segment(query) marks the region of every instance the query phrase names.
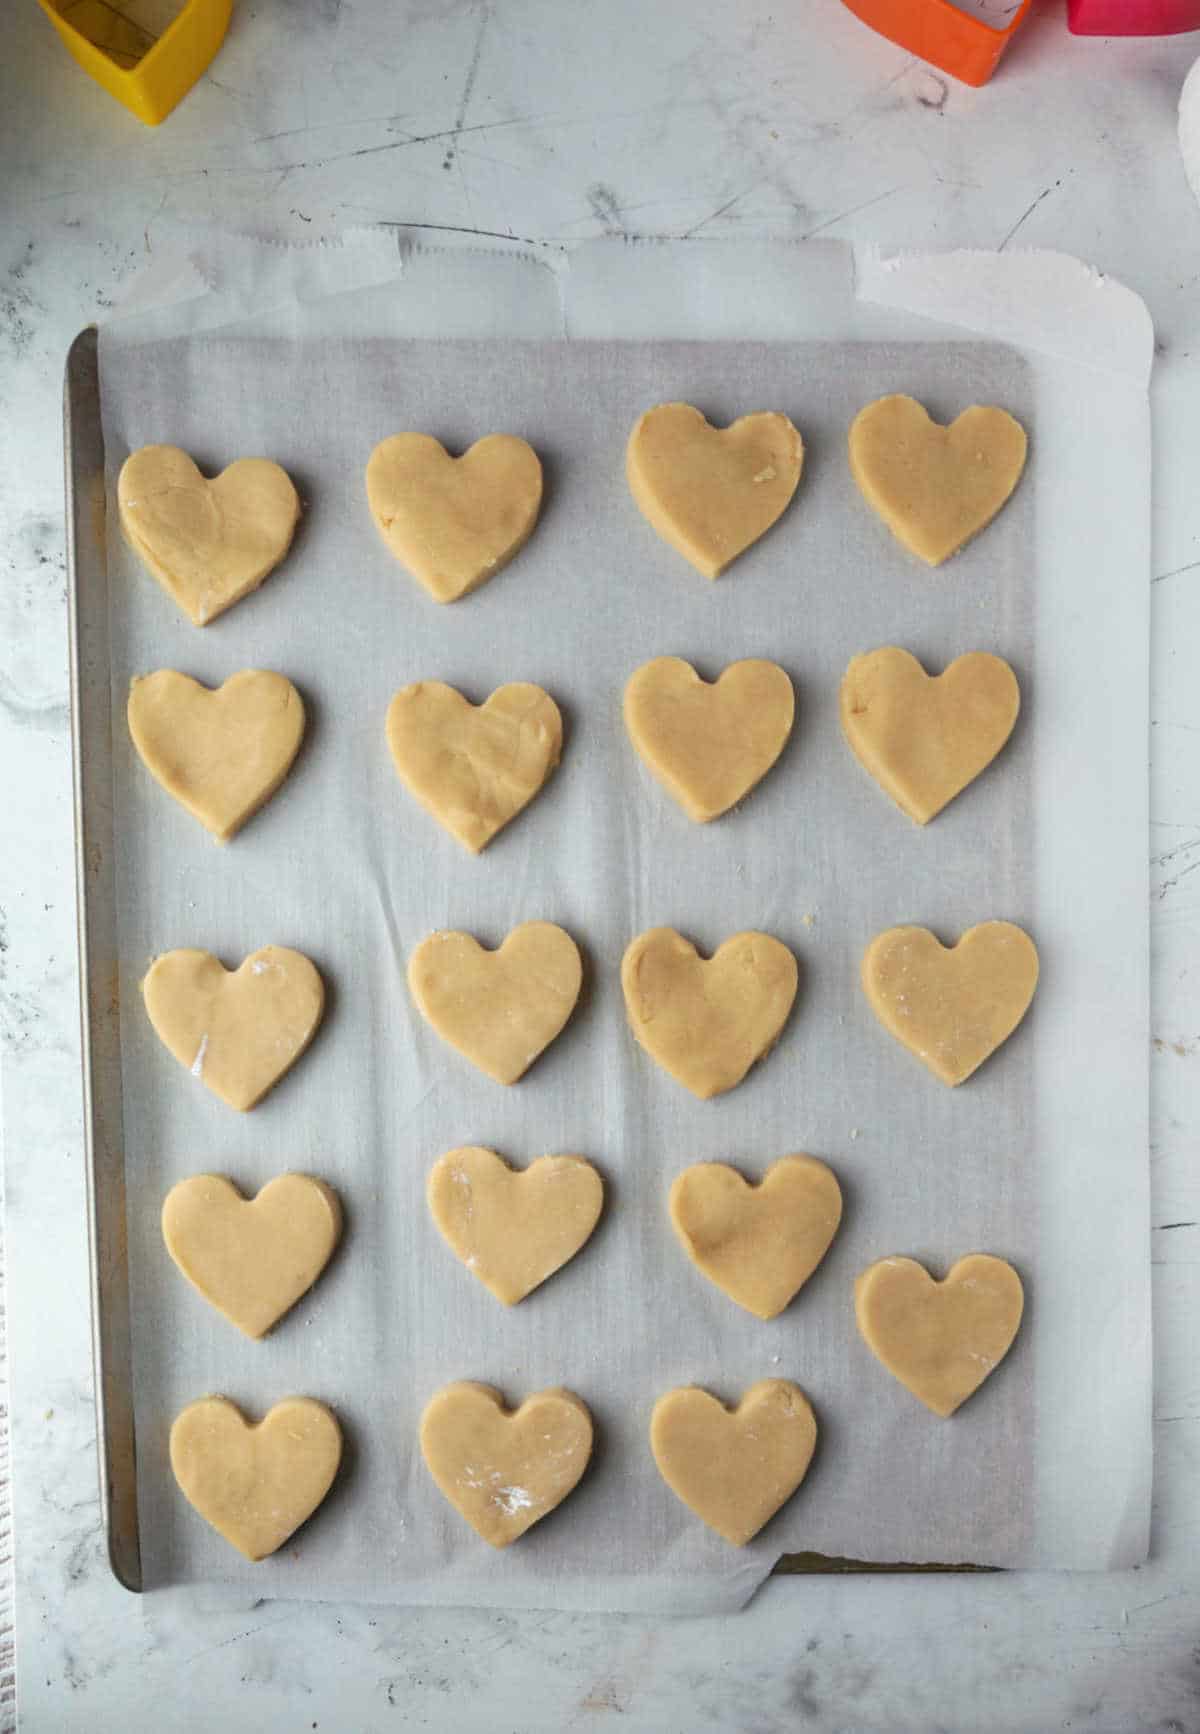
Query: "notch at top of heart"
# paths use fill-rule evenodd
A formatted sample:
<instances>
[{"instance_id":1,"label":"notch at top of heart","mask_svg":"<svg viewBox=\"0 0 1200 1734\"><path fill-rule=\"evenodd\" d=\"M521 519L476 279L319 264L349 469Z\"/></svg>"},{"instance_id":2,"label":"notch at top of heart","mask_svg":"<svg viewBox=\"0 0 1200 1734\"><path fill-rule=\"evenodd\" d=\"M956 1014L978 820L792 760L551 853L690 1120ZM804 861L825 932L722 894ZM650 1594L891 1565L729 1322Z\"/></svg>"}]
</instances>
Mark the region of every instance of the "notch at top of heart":
<instances>
[{"instance_id":1,"label":"notch at top of heart","mask_svg":"<svg viewBox=\"0 0 1200 1734\"><path fill-rule=\"evenodd\" d=\"M633 428L626 450L626 474L634 502L658 535L707 578L715 579L774 525L791 502L801 476L805 449L799 432L784 413L761 411L744 415L725 427L713 426L699 409L685 402L663 403L644 412Z\"/></svg>"},{"instance_id":2,"label":"notch at top of heart","mask_svg":"<svg viewBox=\"0 0 1200 1734\"><path fill-rule=\"evenodd\" d=\"M366 489L370 513L388 549L439 604L457 601L489 580L522 549L536 527L543 495L542 463L530 445L517 435L496 433L485 435L457 458L428 433L402 432L385 439L372 450L366 469Z\"/></svg>"}]
</instances>

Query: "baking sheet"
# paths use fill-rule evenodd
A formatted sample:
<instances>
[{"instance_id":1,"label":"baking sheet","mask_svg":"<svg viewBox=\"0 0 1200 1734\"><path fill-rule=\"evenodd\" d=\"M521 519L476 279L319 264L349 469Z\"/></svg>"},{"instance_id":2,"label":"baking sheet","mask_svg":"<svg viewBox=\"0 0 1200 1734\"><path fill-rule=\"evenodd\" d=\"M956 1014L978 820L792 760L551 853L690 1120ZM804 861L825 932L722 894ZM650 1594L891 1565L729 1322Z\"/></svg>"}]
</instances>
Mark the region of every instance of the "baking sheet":
<instances>
[{"instance_id":1,"label":"baking sheet","mask_svg":"<svg viewBox=\"0 0 1200 1734\"><path fill-rule=\"evenodd\" d=\"M128 326L101 350L109 486L129 448L169 438L215 469L240 453L270 452L295 476L308 505L294 553L259 593L201 634L186 624L109 529L122 1050L142 1553L146 1583L228 1579L265 1594L689 1609L737 1605L783 1551L996 1564L1080 1563L1045 1495L1044 1457L1061 1443L1037 1368L1055 1321L1045 1318L1047 1155L1037 1136L1050 1081L1034 1059L1073 1005L1044 987L1025 1026L967 1088L947 1094L876 1027L857 989L857 957L879 927L918 919L948 937L988 915L1022 921L1037 937L1048 982L1071 947L1069 904L1046 926L1038 873L1057 845L1037 825L1038 588L1045 585L1039 380L1027 357L983 341L675 345L416 343L378 337L381 291L371 291L370 335L349 336L345 297L326 325L310 306L285 340L249 331L145 342ZM460 447L490 428L521 430L547 461L544 522L518 562L464 604L438 610L388 558L364 510L361 471L375 440L410 425ZM924 833L912 828L858 769L839 739L835 688L850 654L899 641L936 667L968 647L1006 654L1023 681L1024 716L1001 762ZM628 500L620 462L625 433L644 405L682 395L719 421L768 403L793 415L809 448L801 494L780 527L713 587L654 539ZM734 1094L696 1104L637 1050L624 1027L617 968L627 938L659 921L678 926L707 950L744 925L778 933L801 959L802 996L778 1049ZM1031 428L1031 470L992 531L938 574L916 568L859 504L844 465L844 428L862 402L889 389L911 390L946 417L973 398L1006 403ZM310 736L286 788L227 851L218 851L135 763L121 719L129 676L170 665L210 682L254 664L287 671L310 704ZM266 1344L242 1342L179 1281L156 1227L162 1195L181 1174L217 1167L251 1189L289 1165L321 1173L342 1191L350 1226L338 1262ZM557 697L568 723L563 765L543 795L478 861L466 857L405 795L391 773L381 723L394 688L421 676L448 679L478 700L504 679L537 679ZM289 1079L249 1118L234 1116L171 1062L146 1025L136 984L156 950L200 943L232 963L265 941L297 945L316 959L332 991L325 1030ZM245 1568L179 1499L165 1463L168 1422L183 1402L212 1389L259 1411L294 1389L324 1397L344 1420L351 1448L339 1488L290 1549ZM429 1392L454 1377L486 1378L511 1396L562 1381L589 1401L600 1431L594 1469L561 1511L500 1557L486 1551L430 1486L415 1447L415 1421ZM620 689L633 666L658 653L684 654L710 676L739 655L772 654L797 681L798 728L778 768L740 810L711 828L693 828L636 764L620 724ZM673 1241L664 1206L670 1179L691 1160L730 1159L750 1173L799 1148L830 1161L848 1196L843 1232L800 1300L770 1325L743 1316L695 1273ZM412 1009L402 979L407 950L436 926L464 926L490 943L533 916L560 920L584 947L589 979L576 1019L524 1082L504 1092L441 1045ZM948 1425L929 1417L872 1361L853 1330L851 1280L872 1257L907 1251L941 1268L976 1247L1012 1257L1026 1281L1030 1308L1018 1346L981 1395ZM657 1478L644 1437L652 1400L671 1384L700 1381L727 1398L769 1374L797 1378L817 1406L822 1442L804 1489L748 1550L735 1554L679 1507ZM423 1207L424 1172L445 1148L486 1142L516 1162L571 1149L595 1159L610 1187L605 1221L584 1254L514 1312L503 1312L443 1247Z\"/></svg>"}]
</instances>

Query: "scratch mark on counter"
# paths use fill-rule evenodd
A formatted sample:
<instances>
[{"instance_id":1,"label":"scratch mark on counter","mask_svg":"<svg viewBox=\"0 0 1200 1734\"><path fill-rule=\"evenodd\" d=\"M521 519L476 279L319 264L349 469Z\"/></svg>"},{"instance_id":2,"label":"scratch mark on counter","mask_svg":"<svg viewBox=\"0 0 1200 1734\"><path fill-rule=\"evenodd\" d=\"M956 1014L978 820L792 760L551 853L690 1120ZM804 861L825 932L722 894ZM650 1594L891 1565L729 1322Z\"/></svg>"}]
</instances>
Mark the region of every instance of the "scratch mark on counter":
<instances>
[{"instance_id":1,"label":"scratch mark on counter","mask_svg":"<svg viewBox=\"0 0 1200 1734\"><path fill-rule=\"evenodd\" d=\"M1160 1232L1176 1229L1197 1226L1197 1222L1193 1220L1188 1220L1156 1225L1153 1231Z\"/></svg>"},{"instance_id":2,"label":"scratch mark on counter","mask_svg":"<svg viewBox=\"0 0 1200 1734\"><path fill-rule=\"evenodd\" d=\"M462 130L478 77L485 38L492 16L491 0L483 0L480 10L478 26L451 133L451 141L448 145L442 167L448 170L453 166L457 154L453 142Z\"/></svg>"},{"instance_id":3,"label":"scratch mark on counter","mask_svg":"<svg viewBox=\"0 0 1200 1734\"><path fill-rule=\"evenodd\" d=\"M845 219L888 199L907 189L908 183L894 187L826 219L804 233L800 238L806 240L817 234L822 232Z\"/></svg>"},{"instance_id":4,"label":"scratch mark on counter","mask_svg":"<svg viewBox=\"0 0 1200 1734\"><path fill-rule=\"evenodd\" d=\"M1001 253L1041 203L1054 191L1062 185L1061 178L1046 188L1034 199L1009 230L997 247L996 251Z\"/></svg>"},{"instance_id":5,"label":"scratch mark on counter","mask_svg":"<svg viewBox=\"0 0 1200 1734\"><path fill-rule=\"evenodd\" d=\"M1152 577L1151 584L1157 584L1194 570L1200 567L1200 560L1196 560L1187 564Z\"/></svg>"},{"instance_id":6,"label":"scratch mark on counter","mask_svg":"<svg viewBox=\"0 0 1200 1734\"><path fill-rule=\"evenodd\" d=\"M709 214L701 219L681 234L680 239L690 238L701 230L724 215L763 182L757 180L752 185L741 190Z\"/></svg>"}]
</instances>

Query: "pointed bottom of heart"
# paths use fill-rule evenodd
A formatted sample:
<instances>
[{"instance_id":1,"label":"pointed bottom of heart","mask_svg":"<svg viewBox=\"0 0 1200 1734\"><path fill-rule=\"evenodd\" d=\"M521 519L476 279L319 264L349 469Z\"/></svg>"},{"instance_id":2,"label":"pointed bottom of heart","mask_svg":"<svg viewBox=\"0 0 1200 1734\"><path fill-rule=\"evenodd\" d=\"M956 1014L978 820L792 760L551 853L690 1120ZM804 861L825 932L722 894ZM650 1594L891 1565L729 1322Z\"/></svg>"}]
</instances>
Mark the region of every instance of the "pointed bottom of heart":
<instances>
[{"instance_id":1,"label":"pointed bottom of heart","mask_svg":"<svg viewBox=\"0 0 1200 1734\"><path fill-rule=\"evenodd\" d=\"M220 1396L210 1396L192 1403L179 1414L172 1427L169 1446L171 1466L183 1494L202 1517L249 1560L258 1561L275 1552L309 1518L326 1497L341 1461L342 1435L337 1419L325 1405L310 1397L292 1397L277 1403L257 1425L249 1423L235 1404Z\"/></svg>"},{"instance_id":2,"label":"pointed bottom of heart","mask_svg":"<svg viewBox=\"0 0 1200 1734\"><path fill-rule=\"evenodd\" d=\"M790 1380L766 1379L751 1386L733 1409L696 1386L676 1388L659 1399L653 1412L650 1429L651 1447L660 1473L676 1497L733 1546L745 1546L796 1491L806 1476L816 1444L818 1425L804 1392Z\"/></svg>"}]
</instances>

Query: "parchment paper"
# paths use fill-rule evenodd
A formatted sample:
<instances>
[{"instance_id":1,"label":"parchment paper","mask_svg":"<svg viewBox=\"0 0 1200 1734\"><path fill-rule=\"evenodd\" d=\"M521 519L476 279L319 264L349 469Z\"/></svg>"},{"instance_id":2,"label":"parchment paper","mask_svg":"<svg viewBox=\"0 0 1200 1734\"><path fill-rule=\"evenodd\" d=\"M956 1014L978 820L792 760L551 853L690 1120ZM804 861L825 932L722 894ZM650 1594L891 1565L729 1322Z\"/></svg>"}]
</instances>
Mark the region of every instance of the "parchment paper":
<instances>
[{"instance_id":1,"label":"parchment paper","mask_svg":"<svg viewBox=\"0 0 1200 1734\"><path fill-rule=\"evenodd\" d=\"M1058 1381L1063 1366L1095 1363L1074 1322L1044 1301L1074 1247L1069 1287L1088 1282L1106 1225L1087 1191L1069 1197L1075 1239L1061 1233L1054 1097L1071 1091L1036 1059L1100 1009L1066 991L1089 901L1044 895L1061 828L1102 852L1137 819L1136 785L1099 810L1065 786L1040 799L1038 741L1054 664L1114 652L1101 612L1048 655L1038 599L1062 577L1047 565L1044 513L1061 510L1036 357L938 330L868 338L771 344L407 339L408 284L166 338L128 320L101 344L108 467L122 1021L140 1510L146 1583L228 1580L267 1595L691 1610L738 1606L783 1551L999 1565L1124 1563L1145 1526L1136 1472L1109 1490L1072 1492L1061 1449L1091 1394ZM262 590L202 633L188 625L119 539L115 474L130 449L158 439L184 445L209 472L251 452L275 456L298 481L307 509L292 555ZM366 512L361 472L376 440L408 426L433 432L453 450L496 428L522 432L543 455L548 483L543 522L518 561L463 604L438 609L387 555ZM967 648L1003 653L1022 680L1023 716L1000 762L924 832L910 825L857 766L839 736L836 685L851 654L900 642L936 669ZM808 456L797 502L778 527L715 586L693 573L640 520L623 482L623 440L642 407L682 396L722 423L753 407L783 408L803 431ZM617 971L625 943L658 922L677 926L707 951L740 927L763 927L794 948L802 992L779 1047L735 1093L696 1103L637 1049L625 1026ZM857 407L888 390L912 391L945 420L971 400L1004 403L1031 431L1031 464L1016 498L987 534L937 573L916 566L860 503L844 462L845 430ZM224 851L164 795L135 759L122 718L131 675L174 666L212 684L248 665L286 671L310 707L307 744L280 796ZM321 1283L266 1343L246 1343L181 1281L162 1248L157 1219L168 1186L188 1172L223 1170L251 1191L288 1166L320 1173L341 1192L349 1220L343 1248ZM534 806L473 860L404 794L388 758L382 721L393 690L421 677L447 679L478 701L503 680L536 679L558 699L568 726L562 766ZM158 950L201 944L231 964L267 941L297 946L318 962L331 994L324 1030L289 1078L251 1116L235 1116L169 1059L146 1022L137 984ZM350 1446L336 1492L280 1556L246 1567L181 1500L165 1458L169 1421L188 1400L215 1390L257 1413L293 1390L323 1397L341 1416ZM562 1510L500 1556L485 1548L430 1484L415 1443L419 1409L438 1386L462 1376L498 1384L509 1397L563 1382L589 1402L599 1429L594 1467ZM860 952L879 928L919 920L947 938L992 915L1021 922L1039 942L1044 984L1022 1029L967 1087L948 1093L877 1026L857 986ZM710 678L737 656L772 655L797 683L798 725L780 764L739 810L711 827L693 827L640 768L620 724L620 690L633 667L663 652L687 656ZM703 1281L676 1245L665 1209L668 1184L688 1162L727 1159L755 1176L776 1156L801 1149L831 1162L847 1195L844 1225L822 1268L782 1318L764 1325ZM434 928L463 927L491 945L531 917L563 923L586 954L585 996L565 1033L515 1090L494 1085L441 1043L413 1009L403 981L407 952ZM1010 1257L1027 1283L1027 1320L1010 1358L951 1423L934 1419L873 1361L853 1327L852 1278L872 1258L908 1252L940 1272L970 1249ZM804 1489L746 1550L732 1551L681 1507L656 1476L645 1431L655 1397L692 1381L733 1400L758 1377L796 1378L817 1408L821 1444ZM597 1162L609 1190L602 1226L580 1256L515 1311L502 1309L447 1251L424 1208L424 1175L441 1152L481 1142L522 1164L547 1151L577 1151ZM536 320L546 272L459 257L442 274L444 316L524 270ZM1144 906L1129 905L1108 937L1126 994L1144 953ZM1137 1367L1106 1415L1124 1443L1140 1418ZM1134 693L1105 688L1103 728L1145 727ZM1117 1194L1136 1213L1145 1147L1125 1148ZM1122 1076L1100 1075L1090 1093L1135 1091L1145 1056L1122 1050ZM1138 1267L1119 1262L1106 1294L1137 1306ZM437 328L438 298L424 295L416 329ZM1074 989L1118 996L1099 971Z\"/></svg>"}]
</instances>

